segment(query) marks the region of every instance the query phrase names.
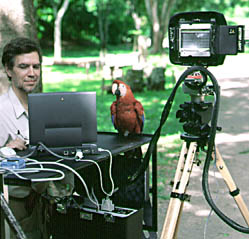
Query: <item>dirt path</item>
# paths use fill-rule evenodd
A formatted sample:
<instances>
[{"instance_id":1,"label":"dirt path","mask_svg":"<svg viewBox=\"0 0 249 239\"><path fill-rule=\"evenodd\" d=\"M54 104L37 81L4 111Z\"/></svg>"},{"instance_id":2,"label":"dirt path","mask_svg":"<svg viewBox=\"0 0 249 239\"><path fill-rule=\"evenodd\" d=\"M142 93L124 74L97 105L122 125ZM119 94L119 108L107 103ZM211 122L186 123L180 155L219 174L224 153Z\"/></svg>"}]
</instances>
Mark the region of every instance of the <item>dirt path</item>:
<instances>
[{"instance_id":1,"label":"dirt path","mask_svg":"<svg viewBox=\"0 0 249 239\"><path fill-rule=\"evenodd\" d=\"M218 148L234 180L241 191L241 193L248 207L249 207L249 190L248 186L249 178L249 92L249 78L217 79L221 88L221 102L219 114L218 126L222 126L222 132L217 133L216 142ZM178 239L199 239L203 238L208 239L244 239L249 238L249 234L241 233L233 229L226 224L218 217L214 213L207 219L210 212L210 208L205 199L202 192L201 182L202 178L202 169L204 162L200 167L194 166L187 193L191 195L191 202L185 202L178 234ZM210 188L214 199L219 208L229 217L230 217L238 223L246 226L234 200L230 195L223 179L213 165L210 168ZM168 201L159 201L159 219L159 229L158 238L160 238L162 228L168 205ZM168 187L167 190L169 195L172 189ZM203 236L206 232L206 237Z\"/></svg>"}]
</instances>

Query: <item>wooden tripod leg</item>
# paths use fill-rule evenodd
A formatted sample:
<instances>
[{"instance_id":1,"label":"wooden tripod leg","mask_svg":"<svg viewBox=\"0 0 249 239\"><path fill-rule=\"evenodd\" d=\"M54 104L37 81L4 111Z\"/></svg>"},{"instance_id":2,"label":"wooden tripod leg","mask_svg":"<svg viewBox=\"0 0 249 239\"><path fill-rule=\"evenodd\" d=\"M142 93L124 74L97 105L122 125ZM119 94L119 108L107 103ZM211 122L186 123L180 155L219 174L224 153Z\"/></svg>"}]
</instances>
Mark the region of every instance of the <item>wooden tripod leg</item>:
<instances>
[{"instance_id":1,"label":"wooden tripod leg","mask_svg":"<svg viewBox=\"0 0 249 239\"><path fill-rule=\"evenodd\" d=\"M233 197L238 206L243 217L248 226L249 226L249 212L247 207L235 183L224 162L217 148L216 149L216 164L223 178L229 189L230 193Z\"/></svg>"},{"instance_id":2,"label":"wooden tripod leg","mask_svg":"<svg viewBox=\"0 0 249 239\"><path fill-rule=\"evenodd\" d=\"M184 171L185 160L185 156L187 153L187 149L186 142L184 142L182 147L179 159L177 166L177 167L174 179L174 183L172 191L174 192L177 190L179 182L180 182L182 175L183 169ZM172 216L171 216L174 206L174 202L173 198L171 198L169 204L166 217L164 224L162 235L167 235L165 234L169 233L163 230L168 230L169 227L173 227L172 226L167 224L169 224L169 221ZM175 223L177 224L177 220Z\"/></svg>"},{"instance_id":3,"label":"wooden tripod leg","mask_svg":"<svg viewBox=\"0 0 249 239\"><path fill-rule=\"evenodd\" d=\"M171 197L168 208L163 228L161 236L161 239L173 239L176 234L176 229L178 225L179 221L179 217L181 212L182 206L184 200L183 199L185 195L186 189L188 184L194 161L194 156L196 151L197 145L195 142L191 142L188 150L187 151L186 143L184 143L182 148L181 153L178 164L177 169L175 176L173 189L171 193ZM186 152L187 153L187 157L185 159L185 157Z\"/></svg>"},{"instance_id":4,"label":"wooden tripod leg","mask_svg":"<svg viewBox=\"0 0 249 239\"><path fill-rule=\"evenodd\" d=\"M182 174L184 171L186 156L188 154L188 150L186 145L187 145L185 141L184 143L183 150L181 151L180 158L182 162L182 166L180 170L181 172L180 176L174 180L174 186L172 192L175 192L179 187L179 183L181 180ZM181 205L178 214L178 216L176 224L174 231L174 233L173 238L175 239L177 238L177 234L179 226L181 215L183 207L183 201L181 201ZM186 193L186 188L185 191Z\"/></svg>"}]
</instances>

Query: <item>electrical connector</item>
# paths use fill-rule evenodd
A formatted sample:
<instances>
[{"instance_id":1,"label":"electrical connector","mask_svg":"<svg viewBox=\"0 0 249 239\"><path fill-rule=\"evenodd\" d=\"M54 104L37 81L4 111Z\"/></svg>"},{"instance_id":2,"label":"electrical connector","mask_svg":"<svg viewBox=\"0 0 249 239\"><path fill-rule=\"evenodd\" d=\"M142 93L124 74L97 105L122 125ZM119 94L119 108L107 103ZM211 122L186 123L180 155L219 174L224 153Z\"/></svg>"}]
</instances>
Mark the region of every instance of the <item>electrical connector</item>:
<instances>
[{"instance_id":1,"label":"electrical connector","mask_svg":"<svg viewBox=\"0 0 249 239\"><path fill-rule=\"evenodd\" d=\"M115 206L114 205L112 202L112 200L111 200L107 197L106 199L102 199L101 210L106 211L111 211L109 212L114 211Z\"/></svg>"},{"instance_id":2,"label":"electrical connector","mask_svg":"<svg viewBox=\"0 0 249 239\"><path fill-rule=\"evenodd\" d=\"M83 154L82 150L81 149L77 149L76 151L76 155L75 156L80 159L82 159L84 155Z\"/></svg>"}]
</instances>

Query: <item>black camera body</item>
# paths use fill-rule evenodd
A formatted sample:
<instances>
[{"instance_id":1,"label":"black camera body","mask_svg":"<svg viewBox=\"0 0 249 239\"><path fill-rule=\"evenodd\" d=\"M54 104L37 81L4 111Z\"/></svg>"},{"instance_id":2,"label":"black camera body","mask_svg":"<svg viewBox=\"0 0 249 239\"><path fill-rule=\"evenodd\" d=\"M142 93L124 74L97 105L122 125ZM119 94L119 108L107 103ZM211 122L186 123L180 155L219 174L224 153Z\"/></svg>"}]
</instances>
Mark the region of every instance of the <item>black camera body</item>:
<instances>
[{"instance_id":1,"label":"black camera body","mask_svg":"<svg viewBox=\"0 0 249 239\"><path fill-rule=\"evenodd\" d=\"M223 14L212 11L206 12L187 12L179 13L171 17L169 24L169 50L170 60L173 64L184 65L215 66L223 64L226 55L235 55L240 52L244 52L245 41L244 30L244 26L240 25L234 26L228 26Z\"/></svg>"}]
</instances>

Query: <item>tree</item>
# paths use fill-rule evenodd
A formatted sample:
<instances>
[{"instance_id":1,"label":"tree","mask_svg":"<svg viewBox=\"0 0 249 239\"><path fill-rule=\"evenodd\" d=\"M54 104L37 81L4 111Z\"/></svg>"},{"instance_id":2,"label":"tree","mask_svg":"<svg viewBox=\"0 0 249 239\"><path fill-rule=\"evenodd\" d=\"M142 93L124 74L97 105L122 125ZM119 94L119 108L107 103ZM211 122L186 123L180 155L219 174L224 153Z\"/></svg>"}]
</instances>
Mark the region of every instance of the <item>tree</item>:
<instances>
[{"instance_id":1,"label":"tree","mask_svg":"<svg viewBox=\"0 0 249 239\"><path fill-rule=\"evenodd\" d=\"M201 1L185 0L144 0L147 12L148 18L150 22L151 27L152 43L152 48L151 53L160 53L162 49L162 43L167 31L168 26L170 18L173 13L187 11L219 11L226 15L226 12L230 17L234 14L237 15L236 6L244 7L248 6L248 1L242 0L226 0L228 1L220 0Z\"/></svg>"},{"instance_id":2,"label":"tree","mask_svg":"<svg viewBox=\"0 0 249 239\"><path fill-rule=\"evenodd\" d=\"M61 28L62 22L62 20L65 13L68 8L70 0L64 0L60 8L56 14L54 28L54 62L59 62L61 61L62 55L61 33L62 27Z\"/></svg>"},{"instance_id":3,"label":"tree","mask_svg":"<svg viewBox=\"0 0 249 239\"><path fill-rule=\"evenodd\" d=\"M110 12L110 4L106 1L101 0L96 2L97 11L98 21L99 30L100 42L101 55L102 55L102 53L104 58L107 50L108 35L109 27L109 21L108 16Z\"/></svg>"},{"instance_id":4,"label":"tree","mask_svg":"<svg viewBox=\"0 0 249 239\"><path fill-rule=\"evenodd\" d=\"M90 12L98 18L98 36L100 40L100 48L101 52L105 53L107 51L107 47L108 43L113 44L121 43L124 36L129 30L132 25L132 21L128 13L128 8L126 1L114 0L88 0L86 4L88 11Z\"/></svg>"},{"instance_id":5,"label":"tree","mask_svg":"<svg viewBox=\"0 0 249 239\"><path fill-rule=\"evenodd\" d=\"M51 39L53 39L54 53L54 62L61 62L62 58L62 41L63 35L62 37L63 22L65 14L69 8L70 0L34 0L35 8L36 6L37 27L39 31L38 33L40 39L44 47L48 40L50 44ZM77 0L72 0L71 2L75 3ZM70 22L66 25L70 26ZM44 42L45 39L45 44Z\"/></svg>"},{"instance_id":6,"label":"tree","mask_svg":"<svg viewBox=\"0 0 249 239\"><path fill-rule=\"evenodd\" d=\"M162 42L166 35L170 17L176 12L189 11L195 11L214 10L219 11L228 16L231 17L237 6L246 7L247 1L243 0L217 0L203 1L181 0L91 0L71 0L70 8L63 15L61 38L65 41L83 46L94 46L95 50L98 45L104 51L110 46L121 44L125 42L130 42L141 34L152 39L152 52L160 52L162 46ZM56 15L64 0L33 0L37 10L38 33L41 40L41 44L50 43L45 46L50 46L51 40L53 39L55 22Z\"/></svg>"},{"instance_id":7,"label":"tree","mask_svg":"<svg viewBox=\"0 0 249 239\"><path fill-rule=\"evenodd\" d=\"M18 37L23 36L31 38L37 41L37 34L35 20L34 15L33 0L16 0L11 2L11 5L9 0L1 0L0 3L0 43L1 41L0 48L0 57L2 57L2 53L4 45L12 39ZM4 69L2 65L0 67L0 94L4 92L7 88L9 83L5 73L4 74ZM39 91L42 91L42 80L39 87Z\"/></svg>"},{"instance_id":8,"label":"tree","mask_svg":"<svg viewBox=\"0 0 249 239\"><path fill-rule=\"evenodd\" d=\"M145 4L147 11L148 16L151 24L152 34L152 52L150 53L157 53L161 52L162 48L162 43L166 33L168 27L170 16L171 11L176 1L177 0L162 0L164 1L158 0L145 0Z\"/></svg>"}]
</instances>

